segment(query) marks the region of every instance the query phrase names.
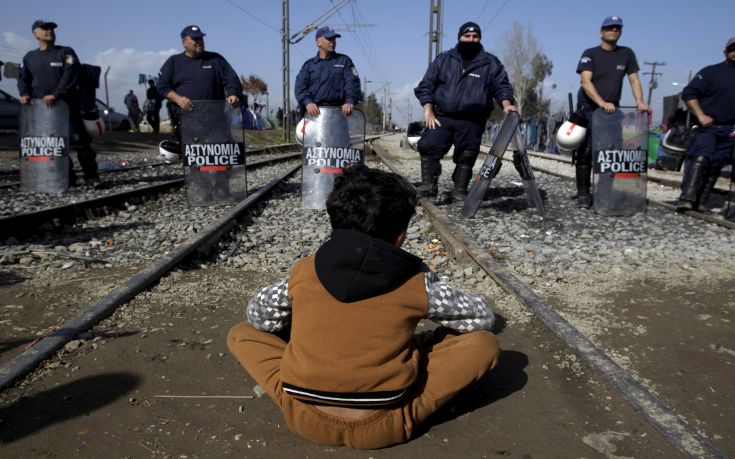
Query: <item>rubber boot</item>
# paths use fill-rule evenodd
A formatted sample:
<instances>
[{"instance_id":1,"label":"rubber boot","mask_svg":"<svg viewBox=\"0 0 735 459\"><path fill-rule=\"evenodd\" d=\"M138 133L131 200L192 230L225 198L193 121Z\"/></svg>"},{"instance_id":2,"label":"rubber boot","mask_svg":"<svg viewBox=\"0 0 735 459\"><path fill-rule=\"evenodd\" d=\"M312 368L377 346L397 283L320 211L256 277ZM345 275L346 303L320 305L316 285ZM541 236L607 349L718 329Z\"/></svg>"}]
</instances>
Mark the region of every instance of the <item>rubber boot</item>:
<instances>
[{"instance_id":1,"label":"rubber boot","mask_svg":"<svg viewBox=\"0 0 735 459\"><path fill-rule=\"evenodd\" d=\"M438 193L438 178L434 173L434 160L430 157L421 155L421 173L422 183L417 188L417 194L421 197L432 198L436 198Z\"/></svg>"},{"instance_id":2,"label":"rubber boot","mask_svg":"<svg viewBox=\"0 0 735 459\"><path fill-rule=\"evenodd\" d=\"M677 204L677 211L681 212L689 210L697 210L698 206L698 199L701 195L702 188L709 175L710 167L710 158L703 156L699 156L686 161L685 170L682 182L682 191Z\"/></svg>"},{"instance_id":3,"label":"rubber boot","mask_svg":"<svg viewBox=\"0 0 735 459\"><path fill-rule=\"evenodd\" d=\"M712 191L715 186L720 174L721 169L716 168L711 169L706 182L705 182L700 196L697 201L698 205L697 207L706 206Z\"/></svg>"},{"instance_id":4,"label":"rubber boot","mask_svg":"<svg viewBox=\"0 0 735 459\"><path fill-rule=\"evenodd\" d=\"M451 195L454 200L459 201L463 200L468 196L467 188L472 176L472 165L468 164L456 164L452 177L454 183L454 187Z\"/></svg>"},{"instance_id":5,"label":"rubber boot","mask_svg":"<svg viewBox=\"0 0 735 459\"><path fill-rule=\"evenodd\" d=\"M592 205L591 182L591 166L577 162L576 167L576 181L578 194L577 195L577 207L582 208L590 208Z\"/></svg>"}]
</instances>

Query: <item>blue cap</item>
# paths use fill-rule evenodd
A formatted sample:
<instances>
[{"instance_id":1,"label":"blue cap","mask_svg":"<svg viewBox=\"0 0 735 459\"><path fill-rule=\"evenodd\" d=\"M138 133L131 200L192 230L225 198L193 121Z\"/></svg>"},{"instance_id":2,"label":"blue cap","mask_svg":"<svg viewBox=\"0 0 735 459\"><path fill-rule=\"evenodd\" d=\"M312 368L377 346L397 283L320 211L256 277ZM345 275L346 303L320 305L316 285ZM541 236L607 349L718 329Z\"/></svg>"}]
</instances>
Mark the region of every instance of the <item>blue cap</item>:
<instances>
[{"instance_id":1,"label":"blue cap","mask_svg":"<svg viewBox=\"0 0 735 459\"><path fill-rule=\"evenodd\" d=\"M615 26L622 27L623 25L623 21L621 20L623 19L618 16L609 16L604 19L601 28Z\"/></svg>"},{"instance_id":2,"label":"blue cap","mask_svg":"<svg viewBox=\"0 0 735 459\"><path fill-rule=\"evenodd\" d=\"M192 38L200 38L205 36L206 34L202 32L202 31L198 26L194 25L191 25L184 28L181 33L181 38L188 36Z\"/></svg>"},{"instance_id":3,"label":"blue cap","mask_svg":"<svg viewBox=\"0 0 735 459\"><path fill-rule=\"evenodd\" d=\"M328 27L323 27L319 29L318 29L316 33L316 38L324 37L326 38L341 37L341 35L336 33L337 32Z\"/></svg>"},{"instance_id":4,"label":"blue cap","mask_svg":"<svg viewBox=\"0 0 735 459\"><path fill-rule=\"evenodd\" d=\"M32 31L39 27L42 28L50 28L54 29L57 28L57 24L51 21L47 21L42 19L40 19L33 22L32 27Z\"/></svg>"}]
</instances>

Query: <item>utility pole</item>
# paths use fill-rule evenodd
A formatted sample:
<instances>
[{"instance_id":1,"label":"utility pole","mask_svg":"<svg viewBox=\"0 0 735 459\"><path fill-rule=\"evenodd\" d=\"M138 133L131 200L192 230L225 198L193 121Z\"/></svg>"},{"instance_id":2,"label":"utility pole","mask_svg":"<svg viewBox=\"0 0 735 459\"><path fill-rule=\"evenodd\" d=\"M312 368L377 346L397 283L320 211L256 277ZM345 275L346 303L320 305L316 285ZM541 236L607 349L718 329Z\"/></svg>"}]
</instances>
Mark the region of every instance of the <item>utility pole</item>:
<instances>
[{"instance_id":1,"label":"utility pole","mask_svg":"<svg viewBox=\"0 0 735 459\"><path fill-rule=\"evenodd\" d=\"M284 143L291 143L291 132L290 128L291 122L290 95L290 61L289 50L290 46L289 37L289 0L282 0L282 70L283 92L283 118L282 122L284 131Z\"/></svg>"},{"instance_id":2,"label":"utility pole","mask_svg":"<svg viewBox=\"0 0 735 459\"><path fill-rule=\"evenodd\" d=\"M658 84L655 77L663 74L655 71L657 66L663 66L667 64L664 62L660 62L656 61L652 62L647 62L647 61L643 64L652 66L652 72L644 72L643 75L652 75L648 85L649 89L647 103L650 108L651 102L653 89L657 88Z\"/></svg>"},{"instance_id":3,"label":"utility pole","mask_svg":"<svg viewBox=\"0 0 735 459\"><path fill-rule=\"evenodd\" d=\"M442 17L442 0L430 0L430 11L429 34L429 49L428 64L430 65L433 60L441 51L442 47L441 45L442 27L441 21Z\"/></svg>"}]
</instances>

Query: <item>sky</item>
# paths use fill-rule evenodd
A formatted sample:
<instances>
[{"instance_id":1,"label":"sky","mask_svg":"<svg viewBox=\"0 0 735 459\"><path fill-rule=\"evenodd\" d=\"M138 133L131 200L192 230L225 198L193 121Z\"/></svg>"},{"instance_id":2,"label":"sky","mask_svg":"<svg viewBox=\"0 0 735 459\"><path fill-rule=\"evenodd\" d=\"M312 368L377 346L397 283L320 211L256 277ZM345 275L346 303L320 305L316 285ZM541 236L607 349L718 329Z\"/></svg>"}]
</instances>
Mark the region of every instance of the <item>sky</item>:
<instances>
[{"instance_id":1,"label":"sky","mask_svg":"<svg viewBox=\"0 0 735 459\"><path fill-rule=\"evenodd\" d=\"M180 33L186 25L196 24L206 33L205 48L223 55L239 75L257 75L269 85L268 98L259 100L274 112L283 101L281 21L282 0L159 0L155 1L25 0L3 0L0 11L0 61L20 62L24 53L38 46L30 31L33 21L40 18L57 22L57 44L73 47L82 62L102 66L103 73L109 68L106 86L103 78L97 97L124 112L123 97L132 88L142 102L145 87L137 85L139 73L156 75L166 57L182 51ZM575 65L584 49L598 45L600 24L607 15L619 15L625 23L619 45L631 47L637 55L646 100L651 68L643 62L666 62L656 68L658 85L652 96L653 120L660 123L663 96L679 93L690 73L724 60L722 51L728 38L735 35L732 0L666 0L631 0L572 2L563 3L543 0L443 0L442 51L456 45L458 26L467 21L476 21L482 28L482 43L487 51L499 55L502 37L508 34L514 20L531 29L543 52L553 62L553 71L544 84L544 94L552 99L552 109L567 108L567 92L577 93L580 84ZM350 55L369 94L375 92L380 103L387 94L395 123L405 125L408 120L422 119L421 109L412 91L425 73L429 60L429 24L431 0L350 0L328 17L324 15L342 4L343 0L290 0L289 29L291 36L318 20L317 25L335 27L343 37L337 39L337 51ZM314 32L290 47L290 86L293 105L293 80L304 61L316 54ZM17 97L16 80L1 79L0 88ZM621 104L633 105L633 97L626 78Z\"/></svg>"}]
</instances>

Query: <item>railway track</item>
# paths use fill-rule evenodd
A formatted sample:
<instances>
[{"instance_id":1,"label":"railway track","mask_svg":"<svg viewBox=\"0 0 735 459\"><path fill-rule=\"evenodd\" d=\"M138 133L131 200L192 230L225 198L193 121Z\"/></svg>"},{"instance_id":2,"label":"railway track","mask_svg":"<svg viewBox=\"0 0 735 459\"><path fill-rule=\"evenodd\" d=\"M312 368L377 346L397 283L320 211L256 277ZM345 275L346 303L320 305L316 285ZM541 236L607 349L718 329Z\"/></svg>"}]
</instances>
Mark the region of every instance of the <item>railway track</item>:
<instances>
[{"instance_id":1,"label":"railway track","mask_svg":"<svg viewBox=\"0 0 735 459\"><path fill-rule=\"evenodd\" d=\"M551 210L544 219L527 210L522 190L514 182L515 169L506 166L493 184L490 197L472 221L462 221L454 204L424 202L409 230L407 249L418 254L449 282L479 292L493 301L502 325L496 332L506 352L499 368L457 401L444 416L454 421L436 426L403 448L444 457L479 454L589 456L610 454L641 457L723 457L722 451L735 451L726 422L719 419L730 398L725 388L728 366L704 383L690 383L690 391L709 385L700 404L686 404L678 390L667 386L668 368L645 368L648 363L675 347L678 329L652 343L642 338L649 335L631 325L634 316L671 317L661 305L645 305L645 295L639 295L638 310L606 303L589 306L597 297L616 296L599 278L620 277L619 294L638 269L647 277L649 266L628 249L641 249L633 227L649 224L638 217L621 223L608 219L602 222L572 206L568 198L570 185L551 177L536 177ZM90 309L59 326L37 327L35 334L49 333L29 349L63 349L35 359L44 362L40 369L2 393L3 419L18 420L19 413L41 409L44 391L64 382L84 407L97 406L89 421L102 424L97 434L85 438L84 451L91 455L115 444L121 454L188 454L213 456L248 451L256 455L286 455L305 446L272 424L281 418L268 399L247 401L241 370L227 357L223 342L227 327L242 318L241 304L264 284L285 275L294 259L318 247L329 235L324 213L299 210L298 176L273 189L269 202L244 206L239 217L222 216L188 234L201 242L201 253L191 261L196 250L179 238L162 257L103 269L90 262L67 271L72 282L94 277L104 278ZM733 241L727 230L654 208L644 219L661 220L684 238L699 231L727 246ZM415 180L419 161L392 157L398 150L389 138L376 142L376 151L397 171ZM23 433L36 425L28 419L9 429L12 441L0 448L11 455L28 447L34 436ZM100 407L69 381L107 382L100 399L111 399ZM717 264L710 256L720 245L714 243L699 257L713 282L730 263ZM84 432L84 421L76 417L45 430L48 438L63 438L63 425ZM22 277L23 269L9 273L5 266L3 288L11 297L23 293L23 280L7 282L11 275ZM588 250L568 255L568 246L557 239L567 233L589 242ZM689 333L709 335L728 326L703 319ZM51 280L57 267L51 267L37 282L51 289L60 283ZM72 299L81 301L94 295L86 290ZM712 402L724 407L708 417ZM375 457L391 457L389 450L376 452ZM611 336L627 342L626 352ZM335 450L317 446L318 455ZM688 311L688 316L705 315L703 311ZM211 396L207 406L197 396ZM725 308L710 315L727 316ZM453 257L474 261L462 265ZM61 452L73 446L61 441ZM576 301L562 292L575 291ZM649 319L636 319L654 329ZM623 235L604 238L612 230ZM698 365L713 356L702 355ZM55 417L63 410L50 409ZM713 352L718 358L729 354Z\"/></svg>"},{"instance_id":2,"label":"railway track","mask_svg":"<svg viewBox=\"0 0 735 459\"><path fill-rule=\"evenodd\" d=\"M663 171L649 170L648 178L648 205L663 208L676 213L676 204L681 184L681 174ZM698 211L686 211L682 213L687 216L735 230L735 222L723 218L722 209L727 206L727 200L730 192L728 180L720 179L714 188L708 204ZM569 157L535 152L529 152L530 162L534 169L538 172L570 180L575 180L574 168ZM508 153L503 159L507 162L512 162L512 154Z\"/></svg>"},{"instance_id":3,"label":"railway track","mask_svg":"<svg viewBox=\"0 0 735 459\"><path fill-rule=\"evenodd\" d=\"M44 225L57 225L71 223L100 212L106 212L114 208L124 208L129 202L139 202L169 190L182 187L184 182L183 174L173 175L173 180L171 175L167 174L158 176L146 182L138 181L134 186L129 186L127 190L81 200L70 199L69 203L4 217L0 217L0 237L6 237L27 234ZM268 149L251 152L251 155L261 154L261 158L253 160L247 165L252 168L300 158L300 153L275 154ZM160 182L149 185L147 182ZM20 199L24 199L21 193Z\"/></svg>"}]
</instances>

